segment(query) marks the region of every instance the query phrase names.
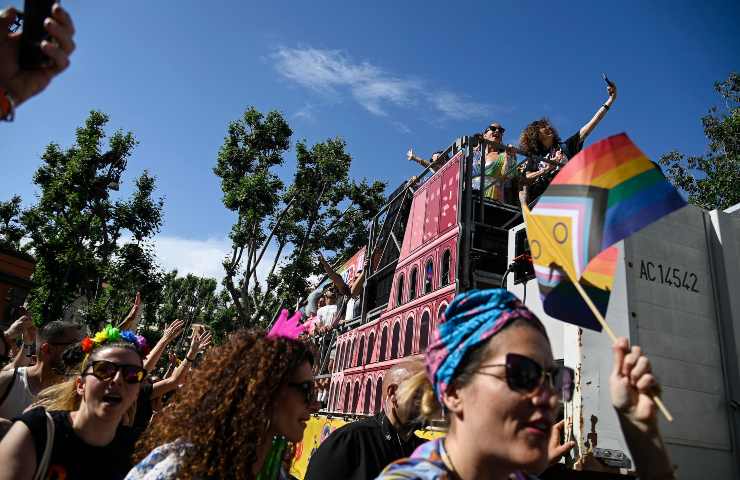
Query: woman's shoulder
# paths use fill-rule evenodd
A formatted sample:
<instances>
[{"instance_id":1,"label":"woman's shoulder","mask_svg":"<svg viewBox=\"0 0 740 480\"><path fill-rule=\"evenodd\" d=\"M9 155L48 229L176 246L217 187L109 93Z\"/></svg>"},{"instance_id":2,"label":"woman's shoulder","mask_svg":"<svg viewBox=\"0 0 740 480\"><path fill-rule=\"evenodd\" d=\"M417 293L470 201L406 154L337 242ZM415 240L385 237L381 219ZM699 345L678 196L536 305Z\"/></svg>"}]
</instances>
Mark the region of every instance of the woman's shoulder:
<instances>
[{"instance_id":1,"label":"woman's shoulder","mask_svg":"<svg viewBox=\"0 0 740 480\"><path fill-rule=\"evenodd\" d=\"M125 480L164 480L175 479L182 465L182 460L188 449L191 445L182 440L178 440L160 446L151 451L144 459L134 466L125 478Z\"/></svg>"},{"instance_id":2,"label":"woman's shoulder","mask_svg":"<svg viewBox=\"0 0 740 480\"><path fill-rule=\"evenodd\" d=\"M26 411L15 419L24 423L34 435L46 431L47 412L46 408L42 406L38 406ZM69 423L68 417L69 413L68 411L49 411L49 413L54 422L55 426L62 426L65 422Z\"/></svg>"},{"instance_id":3,"label":"woman's shoulder","mask_svg":"<svg viewBox=\"0 0 740 480\"><path fill-rule=\"evenodd\" d=\"M381 473L376 480L447 480L451 478L448 471L434 462L425 459L413 458L404 458L390 464Z\"/></svg>"},{"instance_id":4,"label":"woman's shoulder","mask_svg":"<svg viewBox=\"0 0 740 480\"><path fill-rule=\"evenodd\" d=\"M398 460L392 463L385 468L377 478L385 480L447 480L451 478L447 469L445 466L440 453L443 449L442 444L439 440L432 440L421 445L415 450L411 457Z\"/></svg>"}]
</instances>

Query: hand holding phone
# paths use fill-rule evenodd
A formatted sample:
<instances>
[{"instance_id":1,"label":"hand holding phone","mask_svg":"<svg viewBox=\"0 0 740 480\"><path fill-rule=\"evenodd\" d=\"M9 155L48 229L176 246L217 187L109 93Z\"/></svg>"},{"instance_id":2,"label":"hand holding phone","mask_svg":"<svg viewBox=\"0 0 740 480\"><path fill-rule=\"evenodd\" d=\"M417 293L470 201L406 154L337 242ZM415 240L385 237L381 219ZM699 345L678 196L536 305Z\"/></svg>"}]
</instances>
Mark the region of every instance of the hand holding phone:
<instances>
[{"instance_id":1,"label":"hand holding phone","mask_svg":"<svg viewBox=\"0 0 740 480\"><path fill-rule=\"evenodd\" d=\"M605 73L602 73L602 77L605 82L606 82L609 95L612 96L616 97L617 87L615 83L609 79Z\"/></svg>"},{"instance_id":2,"label":"hand holding phone","mask_svg":"<svg viewBox=\"0 0 740 480\"><path fill-rule=\"evenodd\" d=\"M51 38L44 25L45 20L51 16L52 12L52 7L56 0L25 0L24 4L23 23L19 56L19 63L22 69L30 70L44 67L50 63L50 58L41 50L41 42L45 40L49 42Z\"/></svg>"},{"instance_id":3,"label":"hand holding phone","mask_svg":"<svg viewBox=\"0 0 740 480\"><path fill-rule=\"evenodd\" d=\"M22 20L22 32L14 31L14 27L22 15L12 7L0 11L0 84L0 88L7 97L11 98L16 107L45 89L53 78L69 66L69 57L76 47L73 39L75 31L71 17L58 3L49 5L46 9L38 6L48 0L26 0L27 11Z\"/></svg>"}]
</instances>

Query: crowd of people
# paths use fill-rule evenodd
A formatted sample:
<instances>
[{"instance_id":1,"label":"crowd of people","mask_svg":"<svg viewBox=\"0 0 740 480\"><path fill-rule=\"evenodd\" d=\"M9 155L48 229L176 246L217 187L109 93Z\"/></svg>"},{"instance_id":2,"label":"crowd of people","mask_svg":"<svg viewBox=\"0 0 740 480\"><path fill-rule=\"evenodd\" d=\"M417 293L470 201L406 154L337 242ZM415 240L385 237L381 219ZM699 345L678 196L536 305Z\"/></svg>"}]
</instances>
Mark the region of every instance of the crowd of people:
<instances>
[{"instance_id":1,"label":"crowd of people","mask_svg":"<svg viewBox=\"0 0 740 480\"><path fill-rule=\"evenodd\" d=\"M287 479L293 447L302 440L307 421L320 409L314 379L316 363L315 348L299 313L288 320L287 311L268 333L257 329L234 331L222 345L209 349L211 335L203 328L194 329L186 356L161 380L150 375L161 356L184 329L183 321L172 322L151 351L141 335L109 325L90 337L74 324L54 320L34 333L26 314L3 333L3 338L34 334L38 350L36 365L18 368L10 361L0 376L0 407L6 428L0 441L0 479L65 478L173 479L178 478L230 478ZM557 418L563 403L572 399L574 371L554 362L550 342L542 323L511 293L501 288L460 293L447 308L423 359L398 362L384 374L382 410L375 415L348 424L332 433L311 456L305 479L422 479L535 478L575 446L562 438L563 422ZM673 478L673 470L658 429L654 396L660 388L641 349L621 338L614 346L614 367L609 383L611 398L640 478ZM430 423L447 431L443 437L426 443L414 433ZM190 372L198 354L207 350L201 363ZM177 393L164 404L161 398L175 389Z\"/></svg>"},{"instance_id":2,"label":"crowd of people","mask_svg":"<svg viewBox=\"0 0 740 480\"><path fill-rule=\"evenodd\" d=\"M360 271L349 286L321 256L320 261L333 285L307 303L316 310L315 324L284 324L300 317L283 315L271 331L238 330L212 349L209 330L194 324L187 353L180 360L169 351L169 366L163 374L156 367L175 339L183 335L186 323L176 320L166 327L153 349L134 329L138 295L131 314L117 325L109 325L91 335L75 323L54 319L39 319L40 329L25 310L2 334L0 349L0 480L9 479L287 479L292 450L301 441L308 421L320 408L314 378L318 360L310 333L332 330L351 307L341 303L358 297L364 278ZM564 426L557 416L562 403L571 399L574 382L573 371L554 362L550 342L542 323L512 294L503 288L459 293L447 308L422 359L400 362L384 373L382 410L374 416L353 422L333 432L311 457L306 479L486 479L535 478L575 445L561 438ZM609 382L611 399L641 479L675 478L658 426L653 396L660 391L648 358L622 338L614 344L614 367ZM616 87L609 85L609 99L586 125L564 142L546 119L531 123L522 134L519 147L503 144L504 127L494 122L485 130L479 156L479 188L490 198L503 199L505 180L517 174L531 182L559 167L579 151L585 140L616 98ZM17 61L21 34L12 30L19 14L12 8L0 12L0 120L14 120L16 107L40 92L68 65L75 46L73 20L58 3L43 24L49 36L38 45L48 61L38 68L24 70ZM446 432L436 440L424 442L414 432L432 423ZM437 170L448 158L438 151L428 163L409 151L409 158ZM515 154L522 153L530 160L517 166Z\"/></svg>"},{"instance_id":3,"label":"crowd of people","mask_svg":"<svg viewBox=\"0 0 740 480\"><path fill-rule=\"evenodd\" d=\"M475 148L471 175L473 179L472 185L475 190L482 191L486 198L507 204L518 204L519 192L523 191L526 197L532 199L542 192L552 177L572 158L581 150L586 139L604 117L616 99L617 95L617 87L613 82L607 81L607 98L590 120L576 132L563 141L555 128L547 118L542 118L528 124L520 134L518 146L504 143L505 128L498 122L493 122L475 137L481 140ZM436 173L450 158L444 151L436 151L428 161L420 157L410 148L406 157ZM521 155L525 159L517 163L517 155Z\"/></svg>"}]
</instances>

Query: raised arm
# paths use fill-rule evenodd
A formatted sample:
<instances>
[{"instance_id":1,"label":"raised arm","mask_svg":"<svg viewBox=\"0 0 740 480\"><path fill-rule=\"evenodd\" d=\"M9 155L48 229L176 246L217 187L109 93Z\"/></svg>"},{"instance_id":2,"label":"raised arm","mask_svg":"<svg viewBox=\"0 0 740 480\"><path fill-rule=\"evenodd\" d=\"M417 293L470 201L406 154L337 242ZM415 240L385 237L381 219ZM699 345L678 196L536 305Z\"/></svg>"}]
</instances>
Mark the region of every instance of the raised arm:
<instances>
[{"instance_id":1,"label":"raised arm","mask_svg":"<svg viewBox=\"0 0 740 480\"><path fill-rule=\"evenodd\" d=\"M407 157L409 161L413 161L423 166L424 167L429 167L432 163L428 161L423 159L415 154L411 148L410 148L407 153Z\"/></svg>"},{"instance_id":2,"label":"raised arm","mask_svg":"<svg viewBox=\"0 0 740 480\"><path fill-rule=\"evenodd\" d=\"M579 133L580 141L583 142L603 118L617 97L617 90L616 85L612 83L607 86L608 94L608 98L605 102L596 112L590 121L585 124L580 130Z\"/></svg>"},{"instance_id":3,"label":"raised arm","mask_svg":"<svg viewBox=\"0 0 740 480\"><path fill-rule=\"evenodd\" d=\"M183 361L178 365L170 376L154 384L151 396L153 398L157 398L175 389L186 380L185 372L189 371L196 356L199 352L204 350L210 346L211 342L211 335L209 331L204 330L198 335L193 335L189 349Z\"/></svg>"},{"instance_id":4,"label":"raised arm","mask_svg":"<svg viewBox=\"0 0 740 480\"><path fill-rule=\"evenodd\" d=\"M163 335L147 356L144 363L144 368L148 371L152 371L155 367L168 344L172 342L179 334L184 326L184 321L177 319L165 328Z\"/></svg>"},{"instance_id":5,"label":"raised arm","mask_svg":"<svg viewBox=\"0 0 740 480\"><path fill-rule=\"evenodd\" d=\"M658 393L660 388L651 371L650 362L637 345L630 348L626 338L619 338L613 347L614 359L614 366L609 380L612 403L616 410L624 436L634 461L638 475L641 480L662 480L675 478L673 468L662 437L658 429L656 405L651 396Z\"/></svg>"},{"instance_id":6,"label":"raised arm","mask_svg":"<svg viewBox=\"0 0 740 480\"><path fill-rule=\"evenodd\" d=\"M319 261L324 270L340 293L346 293L350 291L349 287L339 274L332 269L331 265L326 261L321 252L318 252Z\"/></svg>"},{"instance_id":7,"label":"raised arm","mask_svg":"<svg viewBox=\"0 0 740 480\"><path fill-rule=\"evenodd\" d=\"M33 323L31 316L26 313L13 323L4 333L9 342L17 339L22 334L24 344L35 343L37 329ZM30 362L23 349L19 349L14 358L8 360L11 360L3 369L12 370L19 367L27 366ZM6 355L10 354L9 350Z\"/></svg>"},{"instance_id":8,"label":"raised arm","mask_svg":"<svg viewBox=\"0 0 740 480\"><path fill-rule=\"evenodd\" d=\"M125 330L132 330L136 329L133 326L140 308L141 302L141 295L137 290L134 302L129 312L126 317L119 326L120 329Z\"/></svg>"}]
</instances>

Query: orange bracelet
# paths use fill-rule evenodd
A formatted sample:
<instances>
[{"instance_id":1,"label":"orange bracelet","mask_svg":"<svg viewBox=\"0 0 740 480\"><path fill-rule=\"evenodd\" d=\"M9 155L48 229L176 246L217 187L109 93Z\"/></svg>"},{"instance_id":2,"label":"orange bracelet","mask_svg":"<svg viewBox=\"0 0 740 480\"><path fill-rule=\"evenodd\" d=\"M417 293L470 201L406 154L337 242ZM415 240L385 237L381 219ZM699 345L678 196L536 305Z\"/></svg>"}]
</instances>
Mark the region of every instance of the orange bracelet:
<instances>
[{"instance_id":1,"label":"orange bracelet","mask_svg":"<svg viewBox=\"0 0 740 480\"><path fill-rule=\"evenodd\" d=\"M6 121L10 122L14 120L15 110L15 103L13 99L6 89L0 88L0 120Z\"/></svg>"}]
</instances>

